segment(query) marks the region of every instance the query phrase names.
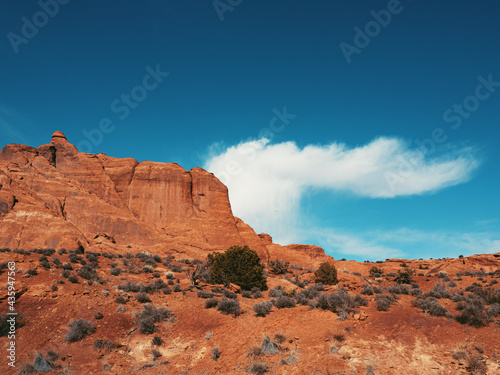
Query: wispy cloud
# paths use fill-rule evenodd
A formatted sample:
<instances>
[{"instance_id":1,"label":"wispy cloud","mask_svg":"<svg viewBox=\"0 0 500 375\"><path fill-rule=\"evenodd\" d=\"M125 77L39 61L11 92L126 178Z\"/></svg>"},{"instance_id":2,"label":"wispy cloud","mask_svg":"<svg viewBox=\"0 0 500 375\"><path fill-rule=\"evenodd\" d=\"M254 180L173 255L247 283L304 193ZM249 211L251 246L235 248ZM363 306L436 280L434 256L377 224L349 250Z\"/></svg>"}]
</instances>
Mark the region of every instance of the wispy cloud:
<instances>
[{"instance_id":1,"label":"wispy cloud","mask_svg":"<svg viewBox=\"0 0 500 375\"><path fill-rule=\"evenodd\" d=\"M329 254L338 259L345 257L350 259L363 260L375 260L399 257L404 256L404 252L388 243L384 243L383 241L379 241L376 237L363 235L362 233L354 234L342 229L324 228L314 228L308 231L308 232L315 237L319 244L325 248Z\"/></svg>"},{"instance_id":2,"label":"wispy cloud","mask_svg":"<svg viewBox=\"0 0 500 375\"><path fill-rule=\"evenodd\" d=\"M476 254L500 253L500 234L495 232L470 232L442 231L436 230L432 231L407 228L402 227L396 229L368 231L350 231L343 228L310 228L306 231L316 239L317 243L327 249L328 253L338 259L344 257L360 261L367 260L383 260L387 258L401 257L408 258L434 258L466 256Z\"/></svg>"},{"instance_id":3,"label":"wispy cloud","mask_svg":"<svg viewBox=\"0 0 500 375\"><path fill-rule=\"evenodd\" d=\"M362 146L352 147L339 143L332 143L325 145L309 145L301 149L293 142L272 144L266 139L243 142L235 146L227 147L219 145L212 147L204 167L212 172L228 186L233 212L259 231L268 231L280 244L300 241L300 203L304 194L320 189L326 191L348 193L362 197L377 198L391 198L429 193L468 181L480 162L473 147L455 147L451 145L432 155L427 155L399 139L382 137ZM329 235L329 241L336 244L345 251L368 253L368 249L383 251L388 254L397 254L399 250L391 247L378 248L376 243L369 241L358 243L340 234Z\"/></svg>"}]
</instances>

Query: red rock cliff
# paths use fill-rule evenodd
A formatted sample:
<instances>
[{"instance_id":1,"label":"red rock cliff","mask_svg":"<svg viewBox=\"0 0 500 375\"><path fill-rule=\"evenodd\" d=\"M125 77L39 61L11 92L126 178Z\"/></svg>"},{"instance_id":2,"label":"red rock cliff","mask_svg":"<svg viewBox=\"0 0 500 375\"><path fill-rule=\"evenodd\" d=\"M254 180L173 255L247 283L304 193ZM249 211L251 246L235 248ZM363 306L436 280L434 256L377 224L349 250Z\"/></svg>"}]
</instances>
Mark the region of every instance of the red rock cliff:
<instances>
[{"instance_id":1,"label":"red rock cliff","mask_svg":"<svg viewBox=\"0 0 500 375\"><path fill-rule=\"evenodd\" d=\"M259 252L261 257L266 260L270 257L269 245L278 250L279 245L272 244L269 236L256 234L252 228L239 219L233 216L226 187L212 174L198 167L188 171L174 163L162 163L146 161L139 163L133 158L115 158L102 154L95 155L79 152L66 138L62 132L57 131L53 135L50 143L36 148L15 144L5 146L0 153L0 247L29 249L50 247L55 248L99 245L104 243L117 249L131 244L140 248L154 246L157 250L176 251L196 250L201 251L223 250L232 245L247 245Z\"/></svg>"},{"instance_id":2,"label":"red rock cliff","mask_svg":"<svg viewBox=\"0 0 500 375\"><path fill-rule=\"evenodd\" d=\"M227 188L212 174L198 168L188 171L173 163L138 162L129 158L121 159L109 157L103 154L93 155L79 152L61 132L55 132L50 143L36 148L23 145L6 145L0 153L0 246L5 247L30 249L42 247L69 247L94 245L96 235L104 235L118 244L148 246L157 244L178 245L183 243L208 250L226 248L232 245L242 245L246 243L240 234L228 200Z\"/></svg>"}]
</instances>

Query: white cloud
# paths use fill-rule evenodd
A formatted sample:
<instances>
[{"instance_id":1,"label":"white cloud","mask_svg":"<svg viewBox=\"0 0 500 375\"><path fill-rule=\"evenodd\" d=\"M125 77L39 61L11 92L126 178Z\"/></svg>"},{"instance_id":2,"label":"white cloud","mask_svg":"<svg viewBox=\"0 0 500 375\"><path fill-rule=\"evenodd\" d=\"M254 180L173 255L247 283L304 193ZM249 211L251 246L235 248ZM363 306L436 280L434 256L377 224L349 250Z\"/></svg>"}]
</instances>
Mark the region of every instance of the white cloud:
<instances>
[{"instance_id":1,"label":"white cloud","mask_svg":"<svg viewBox=\"0 0 500 375\"><path fill-rule=\"evenodd\" d=\"M472 147L449 147L429 155L395 138L378 138L365 145L349 148L346 144L334 143L326 145L309 145L301 149L293 142L273 144L265 139L244 142L232 147L213 147L204 167L213 173L228 186L233 212L259 231L267 231L280 243L297 242L302 237L299 233L299 215L300 201L304 194L314 189L330 190L334 192L345 192L364 197L379 198L392 198L400 196L417 195L432 192L468 181L480 163ZM359 249L377 245L364 243L356 245ZM391 253L396 249L384 248L384 252Z\"/></svg>"}]
</instances>

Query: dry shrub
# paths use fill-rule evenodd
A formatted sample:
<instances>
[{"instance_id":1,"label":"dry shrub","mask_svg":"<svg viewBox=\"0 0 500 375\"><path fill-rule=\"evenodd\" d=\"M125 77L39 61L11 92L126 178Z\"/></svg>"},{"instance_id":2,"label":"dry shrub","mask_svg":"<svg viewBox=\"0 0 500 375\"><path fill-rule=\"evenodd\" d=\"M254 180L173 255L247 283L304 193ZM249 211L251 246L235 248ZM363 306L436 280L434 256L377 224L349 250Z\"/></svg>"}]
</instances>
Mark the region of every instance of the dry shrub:
<instances>
[{"instance_id":1,"label":"dry shrub","mask_svg":"<svg viewBox=\"0 0 500 375\"><path fill-rule=\"evenodd\" d=\"M240 306L238 300L234 299L227 299L225 298L220 301L219 301L217 306L217 310L224 314L229 315L237 316L241 313L240 308Z\"/></svg>"},{"instance_id":2,"label":"dry shrub","mask_svg":"<svg viewBox=\"0 0 500 375\"><path fill-rule=\"evenodd\" d=\"M273 307L273 303L270 301L264 301L259 303L258 303L253 306L253 309L257 316L263 317L270 313L271 312Z\"/></svg>"},{"instance_id":3,"label":"dry shrub","mask_svg":"<svg viewBox=\"0 0 500 375\"><path fill-rule=\"evenodd\" d=\"M376 295L375 298L377 309L379 311L388 311L392 304L394 304L397 300L397 298L393 295Z\"/></svg>"},{"instance_id":4,"label":"dry shrub","mask_svg":"<svg viewBox=\"0 0 500 375\"><path fill-rule=\"evenodd\" d=\"M72 342L80 341L81 340L95 331L95 327L93 323L89 321L82 319L73 320L73 321L67 324L70 328L67 333L64 339L65 341Z\"/></svg>"},{"instance_id":5,"label":"dry shrub","mask_svg":"<svg viewBox=\"0 0 500 375\"><path fill-rule=\"evenodd\" d=\"M163 322L172 317L172 311L163 307L156 307L153 305L149 304L144 306L140 313L135 314L136 321L140 328L140 332L145 334L149 334L153 333L156 329L155 323Z\"/></svg>"}]
</instances>

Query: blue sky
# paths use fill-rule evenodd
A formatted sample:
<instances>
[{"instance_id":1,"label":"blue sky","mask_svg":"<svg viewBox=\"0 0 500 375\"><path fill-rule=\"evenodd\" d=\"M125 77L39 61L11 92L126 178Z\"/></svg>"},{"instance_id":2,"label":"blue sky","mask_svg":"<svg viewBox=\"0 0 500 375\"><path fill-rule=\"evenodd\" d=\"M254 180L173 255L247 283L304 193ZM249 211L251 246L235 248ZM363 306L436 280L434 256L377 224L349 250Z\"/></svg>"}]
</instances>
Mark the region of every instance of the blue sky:
<instances>
[{"instance_id":1,"label":"blue sky","mask_svg":"<svg viewBox=\"0 0 500 375\"><path fill-rule=\"evenodd\" d=\"M53 130L61 130L81 151L165 162L176 162L187 169L203 165L229 186L233 212L260 232L269 232L278 243L300 242L320 245L333 257L372 261L389 257L434 258L500 251L499 147L500 123L500 4L495 1L355 1L235 0L207 1L105 1L49 0L20 2L11 0L0 3L0 144L21 143L35 146L48 143Z\"/></svg>"}]
</instances>

